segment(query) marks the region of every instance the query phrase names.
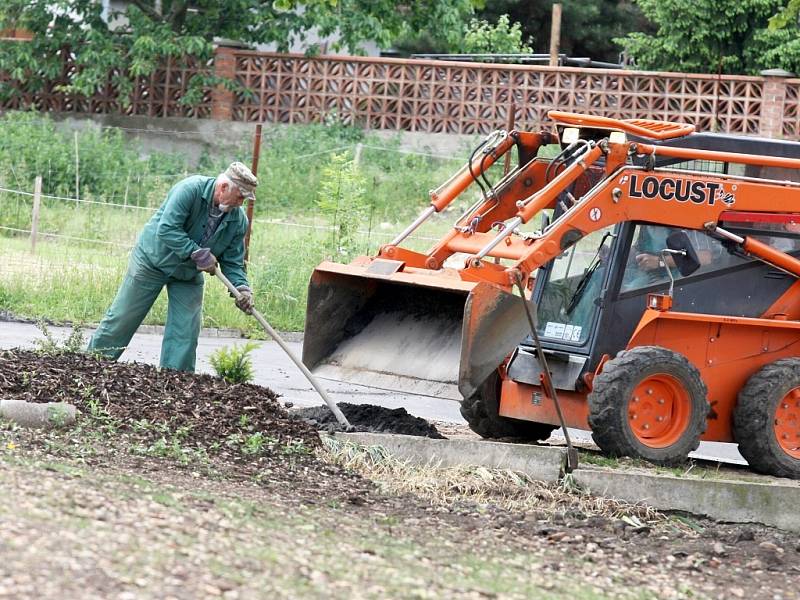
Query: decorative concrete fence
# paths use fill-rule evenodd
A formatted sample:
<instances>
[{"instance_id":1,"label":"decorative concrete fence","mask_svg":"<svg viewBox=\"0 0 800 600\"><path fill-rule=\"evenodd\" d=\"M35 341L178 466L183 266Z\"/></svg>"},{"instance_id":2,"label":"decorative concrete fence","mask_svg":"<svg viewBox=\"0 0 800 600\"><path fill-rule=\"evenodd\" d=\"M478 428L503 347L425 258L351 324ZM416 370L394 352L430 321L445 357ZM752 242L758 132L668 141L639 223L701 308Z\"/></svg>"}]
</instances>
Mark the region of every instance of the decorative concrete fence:
<instances>
[{"instance_id":1,"label":"decorative concrete fence","mask_svg":"<svg viewBox=\"0 0 800 600\"><path fill-rule=\"evenodd\" d=\"M129 105L123 106L112 83L92 98L74 97L55 91L59 81L48 82L43 91L17 96L0 104L0 110L34 106L45 111L141 115L155 117L190 117L251 122L294 123L316 122L329 118L372 129L464 134L483 133L505 126L513 102L517 126L534 129L546 121L547 110L556 109L620 118L644 118L688 122L703 130L796 139L800 136L800 81L781 71L765 71L761 77L610 70L380 58L295 55L257 52L219 46L212 61L206 65L171 60L149 77L139 79ZM191 76L211 72L235 80L240 86L236 92L221 87L204 90L200 102L190 105L181 103Z\"/></svg>"}]
</instances>

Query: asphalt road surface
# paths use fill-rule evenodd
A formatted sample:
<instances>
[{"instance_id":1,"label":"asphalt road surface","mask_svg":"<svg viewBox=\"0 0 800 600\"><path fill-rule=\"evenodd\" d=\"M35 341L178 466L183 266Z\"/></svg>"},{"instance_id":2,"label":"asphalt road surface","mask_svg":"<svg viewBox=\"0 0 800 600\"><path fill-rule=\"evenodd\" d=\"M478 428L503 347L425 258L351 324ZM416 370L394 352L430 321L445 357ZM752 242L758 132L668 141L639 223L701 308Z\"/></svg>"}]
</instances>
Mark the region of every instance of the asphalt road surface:
<instances>
[{"instance_id":1,"label":"asphalt road surface","mask_svg":"<svg viewBox=\"0 0 800 600\"><path fill-rule=\"evenodd\" d=\"M460 414L457 402L424 396L407 394L327 380L323 380L326 391L334 401L377 405L389 408L404 407L410 413L429 420L461 424L466 424ZM255 383L268 387L282 396L283 402L290 402L297 407L317 406L324 403L290 359L275 342L270 340L262 342L251 354L255 368ZM0 322L0 349L18 348L32 348L36 339L43 339L42 333L35 325L15 322ZM151 333L137 333L120 360L158 364L162 335ZM248 341L241 338L217 337L201 337L198 346L197 372L214 373L209 361L210 355L219 347L243 344ZM702 442L694 457L740 464L746 464L734 444ZM571 437L578 442L592 442L588 432L569 429ZM70 333L71 329L50 327L51 334L58 339L63 339ZM302 344L298 342L287 343L298 356L302 353ZM553 438L563 439L560 434L554 433ZM92 330L86 330L87 341Z\"/></svg>"}]
</instances>

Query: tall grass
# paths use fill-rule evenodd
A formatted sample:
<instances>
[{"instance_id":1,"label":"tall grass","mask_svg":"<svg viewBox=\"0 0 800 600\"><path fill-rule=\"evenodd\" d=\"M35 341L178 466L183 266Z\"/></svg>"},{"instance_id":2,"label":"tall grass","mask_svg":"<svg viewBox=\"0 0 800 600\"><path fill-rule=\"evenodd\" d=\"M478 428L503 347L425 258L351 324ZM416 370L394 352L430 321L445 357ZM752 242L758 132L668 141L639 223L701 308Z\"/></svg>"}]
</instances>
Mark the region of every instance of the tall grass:
<instances>
[{"instance_id":1,"label":"tall grass","mask_svg":"<svg viewBox=\"0 0 800 600\"><path fill-rule=\"evenodd\" d=\"M129 249L141 227L142 211L95 206L79 207L89 214L100 215L94 221L105 224L103 239L111 239L121 245L82 243L61 238L43 238L37 244L34 255L27 236L0 236L0 307L22 317L44 318L57 322L90 323L98 322L111 301L125 271ZM308 281L315 266L325 259L333 258L331 231L321 228L290 227L281 222L258 221L253 226L248 274L256 296L256 306L276 328L288 331L303 330ZM263 337L260 327L251 317L236 309L226 290L215 278L207 278L204 299L204 325L208 327L237 328L255 337ZM43 231L53 230L61 219L65 230L79 234L79 224L89 219L76 209L58 205L51 210L42 210ZM385 232L365 232L357 234L356 243L361 252L371 253L392 234ZM163 324L166 317L166 301L163 293L145 320L145 324ZM419 239L409 245L420 249L431 244L427 239ZM445 221L431 224L426 231L431 236L434 229L446 227Z\"/></svg>"},{"instance_id":2,"label":"tall grass","mask_svg":"<svg viewBox=\"0 0 800 600\"><path fill-rule=\"evenodd\" d=\"M252 152L249 141L204 152L198 165L191 167L183 155L176 153L144 153L136 141L125 137L119 129L86 128L79 133L77 156L73 134L59 129L47 115L33 112L8 112L0 117L0 187L32 192L36 176L43 176L43 194L144 207L158 207L170 187L185 174L198 173L213 175L223 170L233 159L248 163ZM469 154L466 146L462 156L447 158L397 153L402 136L386 140L360 130L332 121L327 123L267 128L263 135L259 165L260 184L256 191L255 213L257 217L271 216L276 210L283 215L301 217L316 209L317 191L332 151L336 150L352 159L356 144L364 143L359 169L367 184L367 198L371 217L378 221L405 219L427 201L427 192L449 176ZM0 192L0 221L17 218L17 202L12 195ZM79 188L76 192L75 172L79 175Z\"/></svg>"},{"instance_id":3,"label":"tall grass","mask_svg":"<svg viewBox=\"0 0 800 600\"><path fill-rule=\"evenodd\" d=\"M332 123L268 129L263 142L248 274L256 295L256 305L274 326L285 331L303 329L307 286L312 269L324 259L347 260L342 253L341 215L330 207L340 187L341 173L358 182L358 210L350 210L347 200L340 203L348 213L346 254L374 253L380 243L386 243L429 203L428 192L447 178L469 155L468 149L452 159L377 150L370 145L397 148L401 138L381 142L362 131ZM6 260L0 262L0 309L29 318L44 318L59 322L91 323L99 321L118 287L127 264L127 255L139 231L174 183L189 170L181 155L144 155L135 143L125 139L117 130L82 131L79 137L80 197L93 203L43 198L38 231L60 236L40 239L33 256L26 231L31 229L31 196L0 192L0 251ZM0 187L31 191L35 175L43 175L45 195L75 197L74 136L59 132L47 117L34 113L9 113L0 118ZM212 278L205 287L205 326L238 328L260 337L262 333L253 319L237 310L224 287ZM440 218L432 219L407 245L414 249L426 249L450 224L475 197L470 195ZM230 148L203 157L198 171L214 175L234 159L246 160L250 150ZM166 301L162 294L144 323L161 324L166 318ZM364 143L359 165L352 165L355 143Z\"/></svg>"}]
</instances>

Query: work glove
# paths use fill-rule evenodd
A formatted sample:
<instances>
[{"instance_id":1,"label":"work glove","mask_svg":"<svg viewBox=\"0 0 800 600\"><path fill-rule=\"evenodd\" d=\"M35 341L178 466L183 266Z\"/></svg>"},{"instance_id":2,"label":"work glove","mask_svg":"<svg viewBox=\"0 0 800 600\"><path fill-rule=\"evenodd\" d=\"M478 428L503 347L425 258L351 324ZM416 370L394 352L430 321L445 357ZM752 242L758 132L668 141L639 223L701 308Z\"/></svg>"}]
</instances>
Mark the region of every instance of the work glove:
<instances>
[{"instance_id":1,"label":"work glove","mask_svg":"<svg viewBox=\"0 0 800 600\"><path fill-rule=\"evenodd\" d=\"M190 256L195 263L198 270L206 272L213 275L215 271L217 263L217 259L211 252L209 248L200 248L192 253Z\"/></svg>"},{"instance_id":2,"label":"work glove","mask_svg":"<svg viewBox=\"0 0 800 600\"><path fill-rule=\"evenodd\" d=\"M249 287L245 286L239 286L237 289L241 295L235 302L237 307L244 312L249 314L252 310L254 306L253 294Z\"/></svg>"}]
</instances>

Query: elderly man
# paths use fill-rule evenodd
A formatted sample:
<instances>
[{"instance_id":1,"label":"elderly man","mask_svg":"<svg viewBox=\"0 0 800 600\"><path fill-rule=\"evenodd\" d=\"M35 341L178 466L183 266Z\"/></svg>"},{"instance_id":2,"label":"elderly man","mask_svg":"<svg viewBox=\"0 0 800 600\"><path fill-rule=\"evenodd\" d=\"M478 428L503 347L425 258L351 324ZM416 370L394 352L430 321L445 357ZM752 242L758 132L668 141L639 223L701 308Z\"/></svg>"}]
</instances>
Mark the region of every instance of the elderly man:
<instances>
[{"instance_id":1,"label":"elderly man","mask_svg":"<svg viewBox=\"0 0 800 600\"><path fill-rule=\"evenodd\" d=\"M235 161L218 177L191 176L177 183L169 192L165 201L143 229L131 254L127 272L114 300L89 343L88 350L115 359L120 356L163 288L167 287L168 309L160 360L161 367L194 372L198 337L201 327L204 272L213 274L218 264L226 276L243 294L236 304L242 311L249 312L253 305L252 294L244 269L244 238L247 227L247 218L241 206L245 199L253 197L257 179L244 164Z\"/></svg>"}]
</instances>

